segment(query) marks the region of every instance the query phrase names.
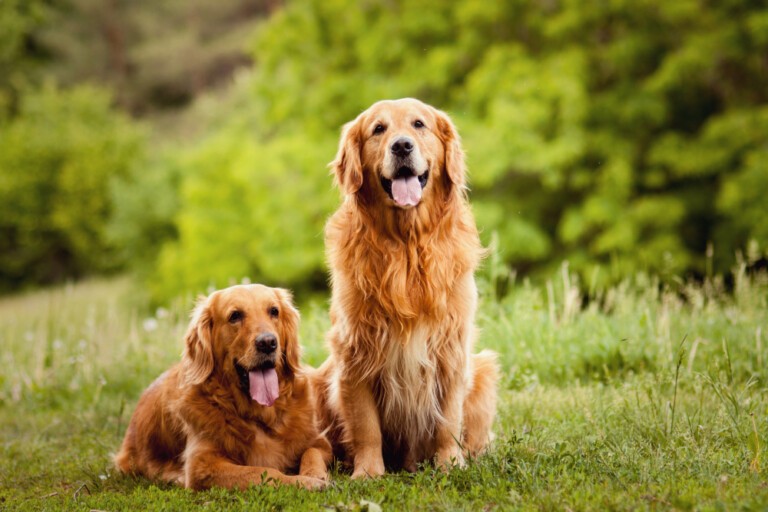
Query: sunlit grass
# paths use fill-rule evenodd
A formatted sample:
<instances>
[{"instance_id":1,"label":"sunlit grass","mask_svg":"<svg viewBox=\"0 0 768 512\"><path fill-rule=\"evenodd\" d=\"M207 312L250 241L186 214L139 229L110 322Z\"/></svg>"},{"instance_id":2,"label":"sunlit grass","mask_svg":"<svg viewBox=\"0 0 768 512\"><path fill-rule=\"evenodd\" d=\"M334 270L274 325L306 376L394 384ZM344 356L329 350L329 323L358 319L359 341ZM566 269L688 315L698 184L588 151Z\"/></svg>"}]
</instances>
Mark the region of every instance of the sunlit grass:
<instances>
[{"instance_id":1,"label":"sunlit grass","mask_svg":"<svg viewBox=\"0 0 768 512\"><path fill-rule=\"evenodd\" d=\"M768 402L765 331L768 323L768 280L765 275L748 276L743 268L735 273L732 293L716 280L670 288L642 276L600 293L585 294L566 269L543 287L513 282L511 294L499 302L492 297L493 277L481 276L480 345L500 351L504 370L494 449L465 469L443 474L427 467L417 474L394 474L375 482L351 482L346 472L334 469L334 486L318 494L283 488L231 492L220 490L199 493L115 475L110 463L141 390L178 357L192 299L184 299L163 308L149 308L140 287L127 279L92 281L0 300L0 440L0 507L12 509L151 509L202 506L236 509L307 509L364 510L368 501L389 509L538 509L733 508L760 509L768 503L765 463L768 443ZM328 327L327 304L322 300L301 304L305 361L316 365L325 358L324 334Z\"/></svg>"}]
</instances>

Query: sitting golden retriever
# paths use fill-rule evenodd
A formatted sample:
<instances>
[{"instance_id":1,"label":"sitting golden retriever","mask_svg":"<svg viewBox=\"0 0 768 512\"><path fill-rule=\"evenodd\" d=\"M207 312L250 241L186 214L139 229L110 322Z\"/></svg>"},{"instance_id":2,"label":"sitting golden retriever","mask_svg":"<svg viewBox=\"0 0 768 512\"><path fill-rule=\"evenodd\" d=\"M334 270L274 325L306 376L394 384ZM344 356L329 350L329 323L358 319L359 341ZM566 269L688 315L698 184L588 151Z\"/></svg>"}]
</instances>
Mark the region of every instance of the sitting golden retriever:
<instances>
[{"instance_id":1,"label":"sitting golden retriever","mask_svg":"<svg viewBox=\"0 0 768 512\"><path fill-rule=\"evenodd\" d=\"M495 414L498 373L495 353L486 351L471 356L476 330L474 323L477 295L473 274L484 252L467 200L463 154L455 128L447 115L415 99L378 102L344 127L338 153L332 165L336 180L345 197L343 203L326 225L326 249L332 277L331 329L328 335L331 354L315 375L321 392L323 428L327 428L336 454L354 461L353 479L383 475L386 466L414 470L419 461L434 460L438 466L463 465L465 454L476 455L487 447Z\"/></svg>"},{"instance_id":2,"label":"sitting golden retriever","mask_svg":"<svg viewBox=\"0 0 768 512\"><path fill-rule=\"evenodd\" d=\"M215 292L196 306L186 337L182 361L160 376L142 395L115 460L116 467L123 472L180 484L193 489L204 489L214 486L242 489L265 480L315 489L324 486L332 453L330 445L317 428L313 391L299 364L300 348L298 340L299 314L292 304L290 292L259 285L240 285ZM285 471L298 468L299 475L286 475Z\"/></svg>"}]
</instances>

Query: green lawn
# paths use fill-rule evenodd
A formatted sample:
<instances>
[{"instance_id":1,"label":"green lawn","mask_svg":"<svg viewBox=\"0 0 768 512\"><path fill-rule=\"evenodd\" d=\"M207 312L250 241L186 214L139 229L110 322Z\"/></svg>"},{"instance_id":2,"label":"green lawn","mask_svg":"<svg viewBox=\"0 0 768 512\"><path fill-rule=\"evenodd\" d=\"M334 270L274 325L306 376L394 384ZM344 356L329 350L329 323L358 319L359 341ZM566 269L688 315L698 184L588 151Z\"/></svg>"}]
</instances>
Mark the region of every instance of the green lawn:
<instances>
[{"instance_id":1,"label":"green lawn","mask_svg":"<svg viewBox=\"0 0 768 512\"><path fill-rule=\"evenodd\" d=\"M417 474L393 474L377 481L353 482L338 467L332 472L333 486L321 492L261 487L242 492L215 490L199 493L116 475L110 463L140 392L160 372L179 358L182 336L191 300L183 300L165 309L150 311L139 287L126 279L89 282L0 300L0 510L46 509L115 510L201 508L263 510L272 509L391 510L414 509L574 509L690 509L765 510L768 506L768 277L748 277L737 271L732 292L726 293L720 280L698 285L680 285L672 292L652 280L639 278L607 291L584 296L567 275L541 288L517 282L510 295L500 302L490 299L488 284L481 279L480 346L500 351L505 369L496 426L497 442L490 453L465 468L444 474L427 467ZM324 358L323 334L329 324L323 302L302 305L305 360L316 365Z\"/></svg>"}]
</instances>

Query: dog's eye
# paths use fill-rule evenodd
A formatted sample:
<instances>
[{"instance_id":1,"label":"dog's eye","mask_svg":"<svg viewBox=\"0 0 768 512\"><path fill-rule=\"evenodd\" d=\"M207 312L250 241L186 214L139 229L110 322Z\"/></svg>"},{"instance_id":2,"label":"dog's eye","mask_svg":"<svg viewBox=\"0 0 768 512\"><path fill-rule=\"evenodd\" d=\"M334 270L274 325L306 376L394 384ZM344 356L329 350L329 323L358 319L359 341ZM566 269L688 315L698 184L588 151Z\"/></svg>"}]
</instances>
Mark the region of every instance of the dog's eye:
<instances>
[{"instance_id":1,"label":"dog's eye","mask_svg":"<svg viewBox=\"0 0 768 512\"><path fill-rule=\"evenodd\" d=\"M413 126L416 128L423 128L424 126L423 122L421 120L417 120L413 122Z\"/></svg>"},{"instance_id":2,"label":"dog's eye","mask_svg":"<svg viewBox=\"0 0 768 512\"><path fill-rule=\"evenodd\" d=\"M243 314L241 311L235 310L229 315L228 322L231 323L235 323L243 319Z\"/></svg>"},{"instance_id":3,"label":"dog's eye","mask_svg":"<svg viewBox=\"0 0 768 512\"><path fill-rule=\"evenodd\" d=\"M374 129L373 132L374 135L384 133L386 130L386 126L385 126L382 124L377 124Z\"/></svg>"},{"instance_id":4,"label":"dog's eye","mask_svg":"<svg viewBox=\"0 0 768 512\"><path fill-rule=\"evenodd\" d=\"M278 308L273 306L269 308L269 315L274 318L276 318L279 316L279 312Z\"/></svg>"}]
</instances>

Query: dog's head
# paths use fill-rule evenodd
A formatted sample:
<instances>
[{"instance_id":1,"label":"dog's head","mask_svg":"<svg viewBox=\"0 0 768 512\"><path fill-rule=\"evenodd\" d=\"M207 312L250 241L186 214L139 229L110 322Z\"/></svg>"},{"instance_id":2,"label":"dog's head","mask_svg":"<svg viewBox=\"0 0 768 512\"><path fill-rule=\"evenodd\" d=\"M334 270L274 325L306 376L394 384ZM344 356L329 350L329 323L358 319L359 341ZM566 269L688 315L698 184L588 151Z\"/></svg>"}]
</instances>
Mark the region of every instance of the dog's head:
<instances>
[{"instance_id":1,"label":"dog's head","mask_svg":"<svg viewBox=\"0 0 768 512\"><path fill-rule=\"evenodd\" d=\"M185 340L185 347L182 359L183 382L187 385L201 384L211 377L238 383L243 392L261 405L272 406L278 396L280 379L291 379L299 367L300 349L298 341L299 314L293 305L290 291L255 284L235 286L215 292L200 301L194 311Z\"/></svg>"},{"instance_id":2,"label":"dog's head","mask_svg":"<svg viewBox=\"0 0 768 512\"><path fill-rule=\"evenodd\" d=\"M407 98L398 100L388 100L377 102L344 127L337 156L331 164L338 184L345 194L354 194L363 191L379 204L385 203L400 209L411 209L438 193L438 189L447 190L453 186L462 191L465 185L465 167L458 135L449 117L444 113L416 99Z\"/></svg>"}]
</instances>

